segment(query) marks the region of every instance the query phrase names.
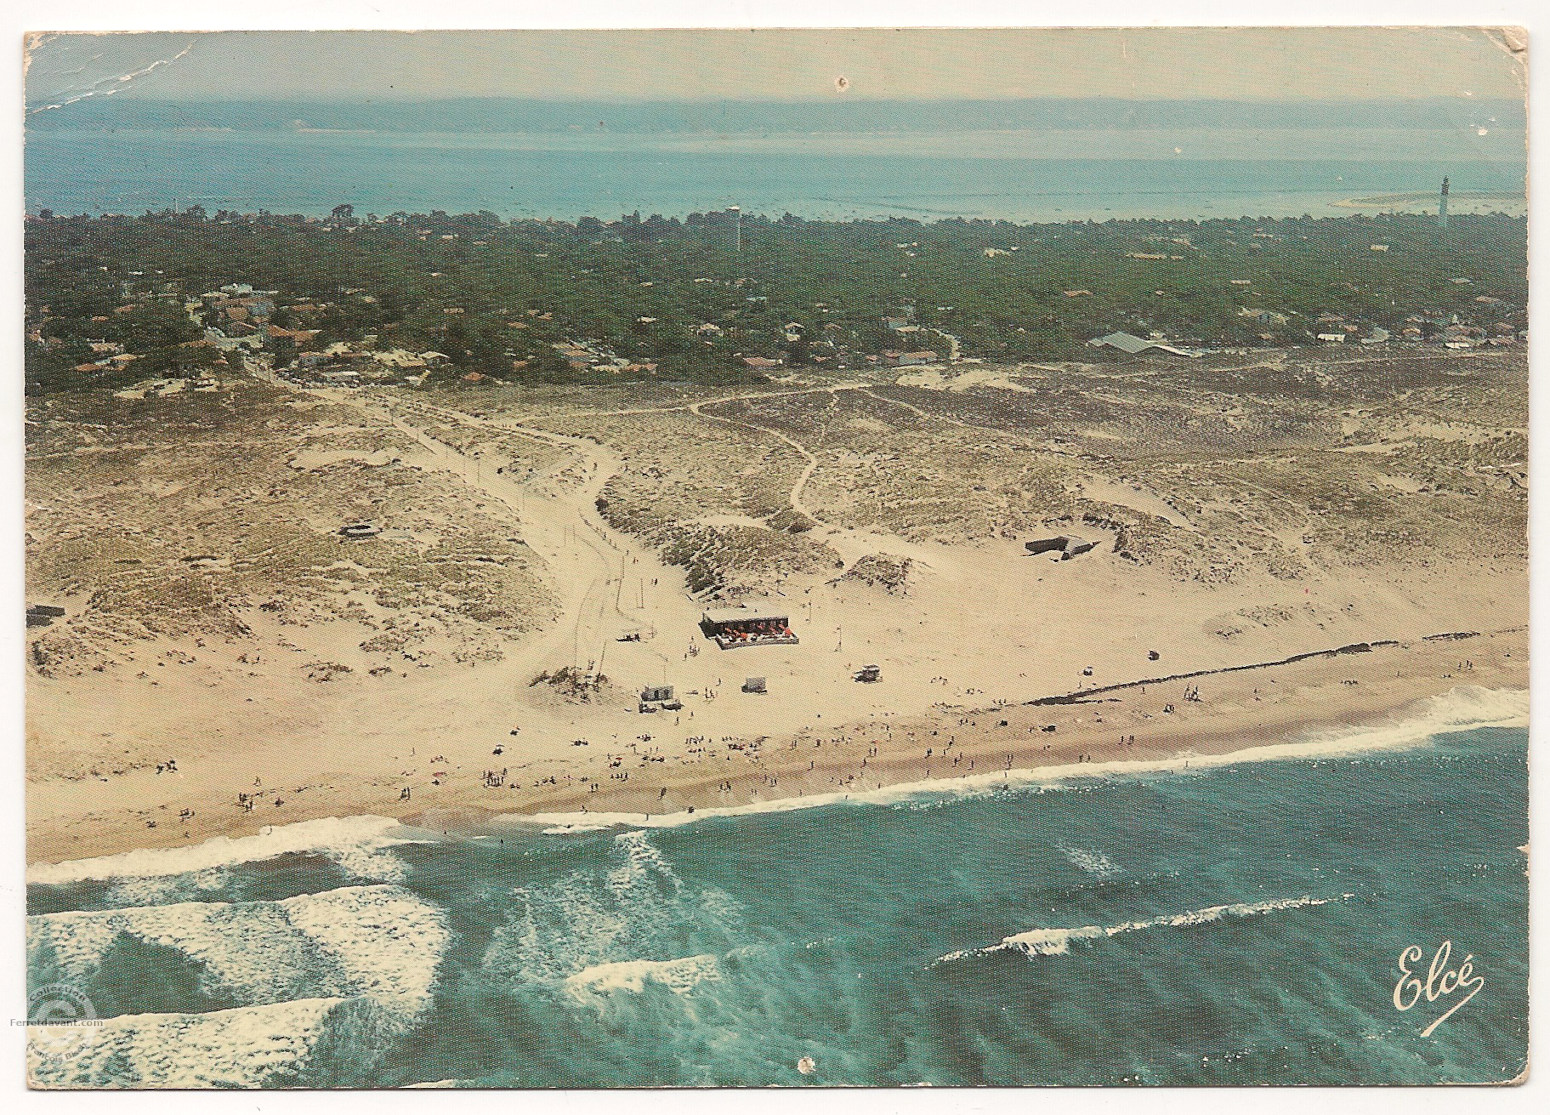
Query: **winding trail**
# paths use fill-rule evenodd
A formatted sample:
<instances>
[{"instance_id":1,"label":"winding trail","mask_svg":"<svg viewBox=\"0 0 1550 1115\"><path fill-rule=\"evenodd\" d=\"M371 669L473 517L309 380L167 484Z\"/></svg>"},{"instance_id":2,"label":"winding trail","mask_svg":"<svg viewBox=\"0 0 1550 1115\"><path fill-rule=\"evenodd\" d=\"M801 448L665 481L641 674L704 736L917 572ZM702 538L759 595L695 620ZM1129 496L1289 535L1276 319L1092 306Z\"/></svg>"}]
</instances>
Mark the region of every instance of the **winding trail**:
<instances>
[{"instance_id":1,"label":"winding trail","mask_svg":"<svg viewBox=\"0 0 1550 1115\"><path fill-rule=\"evenodd\" d=\"M818 519L802 500L801 493L818 465L818 458L807 448L790 437L776 430L747 421L703 412L703 407L710 403L696 403L688 407L689 411L699 417L749 429L770 435L793 449L804 458L806 465L788 494L788 502L794 512L816 523Z\"/></svg>"},{"instance_id":2,"label":"winding trail","mask_svg":"<svg viewBox=\"0 0 1550 1115\"><path fill-rule=\"evenodd\" d=\"M701 408L728 402L734 399L704 400L685 408L700 417L756 431L774 437L800 454L806 463L788 494L788 501L793 512L806 518L812 525L809 537L833 549L848 566L867 554L886 553L905 558L941 572L950 564L944 552L911 543L896 535L853 528L838 527L826 522L804 502L802 493L819 465L818 457L806 446L780 431L751 421L707 413ZM818 389L784 393L802 395L826 392L836 401L840 391L855 391L881 402L895 402L875 395L867 383L846 383ZM906 402L898 404L925 417L930 417ZM772 396L765 394L741 398L767 398Z\"/></svg>"}]
</instances>

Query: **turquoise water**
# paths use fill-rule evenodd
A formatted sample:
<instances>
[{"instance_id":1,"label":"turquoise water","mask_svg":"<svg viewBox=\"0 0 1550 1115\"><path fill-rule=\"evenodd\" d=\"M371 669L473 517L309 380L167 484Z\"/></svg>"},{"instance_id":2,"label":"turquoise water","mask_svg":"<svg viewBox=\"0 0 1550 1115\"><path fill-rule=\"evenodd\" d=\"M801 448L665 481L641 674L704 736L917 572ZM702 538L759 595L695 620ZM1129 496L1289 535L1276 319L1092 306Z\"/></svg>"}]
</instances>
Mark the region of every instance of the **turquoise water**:
<instances>
[{"instance_id":1,"label":"turquoise water","mask_svg":"<svg viewBox=\"0 0 1550 1115\"><path fill-rule=\"evenodd\" d=\"M1354 197L1434 191L1445 174L1458 194L1485 192L1522 197L1526 170L1521 144L1498 138L1471 141L1416 130L1285 133L1220 132L974 133L965 135L661 137L145 129L33 129L26 140L25 189L29 211L133 213L190 206L322 215L346 201L359 213L492 211L503 217L612 219L632 211L678 217L740 203L748 212L830 219L909 217L928 220L954 216L1036 221L1350 214L1333 203Z\"/></svg>"},{"instance_id":2,"label":"turquoise water","mask_svg":"<svg viewBox=\"0 0 1550 1115\"><path fill-rule=\"evenodd\" d=\"M1403 1083L1506 1080L1521 1071L1527 1046L1526 730L1488 727L1434 736L1419 746L1183 771L1138 773L958 796L932 795L704 820L674 828L547 834L519 826L468 839L352 840L258 862L30 887L30 984L68 981L115 1021L85 1048L47 1063L40 1074L59 1083L367 1086L449 1081L491 1086ZM1472 960L1484 988L1426 1038L1420 1034L1452 1001L1394 1009L1399 953L1420 945L1422 971L1444 939Z\"/></svg>"}]
</instances>

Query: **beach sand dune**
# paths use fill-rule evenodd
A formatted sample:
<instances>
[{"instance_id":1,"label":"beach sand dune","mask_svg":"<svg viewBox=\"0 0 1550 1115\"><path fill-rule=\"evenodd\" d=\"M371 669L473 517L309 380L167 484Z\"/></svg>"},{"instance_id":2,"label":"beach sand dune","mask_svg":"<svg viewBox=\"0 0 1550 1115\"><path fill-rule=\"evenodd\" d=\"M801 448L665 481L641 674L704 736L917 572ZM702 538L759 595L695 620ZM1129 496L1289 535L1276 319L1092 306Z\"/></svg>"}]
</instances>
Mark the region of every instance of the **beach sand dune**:
<instances>
[{"instance_id":1,"label":"beach sand dune","mask_svg":"<svg viewBox=\"0 0 1550 1115\"><path fill-rule=\"evenodd\" d=\"M1150 373L1070 366L1054 391L1014 366L955 392L877 381L795 382L739 392L621 388L493 394L301 390L240 380L211 393L132 399L55 398L39 404L28 457L29 603L57 604L66 614L28 632L28 860L36 863L187 844L320 818L378 814L451 828L502 814L670 814L1008 772L1233 752L1388 717L1460 685L1509 690L1526 685L1526 369L1513 353L1332 362L1293 352ZM742 600L784 613L799 642L722 651L699 631L703 611ZM1062 533L1098 543L1073 559L1027 552L1023 542ZM667 684L683 707L638 712L639 690ZM1309 407L1303 383L1322 383L1334 402ZM369 536L341 535L346 523L371 523Z\"/></svg>"}]
</instances>

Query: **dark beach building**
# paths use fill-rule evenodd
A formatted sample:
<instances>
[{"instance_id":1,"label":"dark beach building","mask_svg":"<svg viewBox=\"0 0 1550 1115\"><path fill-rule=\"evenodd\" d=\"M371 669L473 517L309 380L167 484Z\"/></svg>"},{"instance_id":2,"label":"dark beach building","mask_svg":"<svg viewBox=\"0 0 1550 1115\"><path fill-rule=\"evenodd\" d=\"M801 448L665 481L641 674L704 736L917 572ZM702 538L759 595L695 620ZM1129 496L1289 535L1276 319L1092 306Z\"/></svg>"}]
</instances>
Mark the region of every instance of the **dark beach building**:
<instances>
[{"instance_id":1,"label":"dark beach building","mask_svg":"<svg viewBox=\"0 0 1550 1115\"><path fill-rule=\"evenodd\" d=\"M1063 561L1088 552L1095 548L1098 543L1073 536L1056 536L1048 538L1025 542L1025 546L1029 554L1037 554L1049 552L1060 552Z\"/></svg>"},{"instance_id":2,"label":"dark beach building","mask_svg":"<svg viewBox=\"0 0 1550 1115\"><path fill-rule=\"evenodd\" d=\"M786 613L770 607L709 608L704 612L701 623L703 633L717 643L722 649L766 645L795 644L800 641L792 630Z\"/></svg>"}]
</instances>

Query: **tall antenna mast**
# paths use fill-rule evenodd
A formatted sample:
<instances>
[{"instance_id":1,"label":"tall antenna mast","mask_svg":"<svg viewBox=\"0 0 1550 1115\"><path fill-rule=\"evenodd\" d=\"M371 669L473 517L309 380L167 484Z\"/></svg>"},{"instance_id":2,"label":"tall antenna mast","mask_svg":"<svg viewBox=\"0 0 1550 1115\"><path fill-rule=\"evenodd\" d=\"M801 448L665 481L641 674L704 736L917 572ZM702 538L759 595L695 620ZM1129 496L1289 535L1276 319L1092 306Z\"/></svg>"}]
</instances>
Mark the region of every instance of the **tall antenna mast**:
<instances>
[{"instance_id":1,"label":"tall antenna mast","mask_svg":"<svg viewBox=\"0 0 1550 1115\"><path fill-rule=\"evenodd\" d=\"M1448 213L1449 179L1445 176L1441 185L1438 214L1438 227L1444 229L1448 228Z\"/></svg>"}]
</instances>

